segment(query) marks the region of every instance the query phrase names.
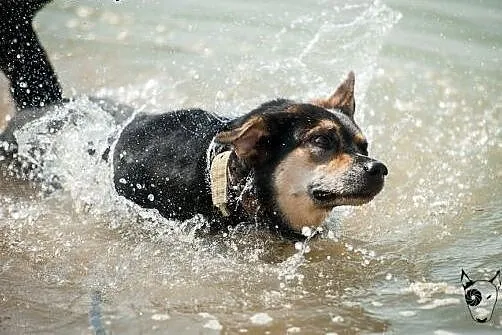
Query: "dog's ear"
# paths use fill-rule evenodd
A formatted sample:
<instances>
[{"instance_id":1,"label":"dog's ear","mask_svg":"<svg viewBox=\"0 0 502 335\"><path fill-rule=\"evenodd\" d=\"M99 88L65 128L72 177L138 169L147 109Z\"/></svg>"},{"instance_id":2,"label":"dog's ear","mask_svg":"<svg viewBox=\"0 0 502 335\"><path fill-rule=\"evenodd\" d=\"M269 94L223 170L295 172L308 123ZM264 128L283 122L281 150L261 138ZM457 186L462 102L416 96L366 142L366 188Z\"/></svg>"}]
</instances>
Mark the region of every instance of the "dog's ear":
<instances>
[{"instance_id":1,"label":"dog's ear","mask_svg":"<svg viewBox=\"0 0 502 335\"><path fill-rule=\"evenodd\" d=\"M498 270L492 279L488 280L497 288L497 290L500 288L501 284L500 274L500 270Z\"/></svg>"},{"instance_id":2,"label":"dog's ear","mask_svg":"<svg viewBox=\"0 0 502 335\"><path fill-rule=\"evenodd\" d=\"M461 282L464 289L468 288L470 286L474 283L468 276L464 270L462 268L461 277Z\"/></svg>"},{"instance_id":3,"label":"dog's ear","mask_svg":"<svg viewBox=\"0 0 502 335\"><path fill-rule=\"evenodd\" d=\"M354 72L350 71L346 79L343 81L332 95L326 99L317 99L313 101L313 104L317 105L324 108L333 109L339 109L345 114L352 119L355 111L355 100L354 96L355 78Z\"/></svg>"},{"instance_id":4,"label":"dog's ear","mask_svg":"<svg viewBox=\"0 0 502 335\"><path fill-rule=\"evenodd\" d=\"M268 132L265 121L262 117L254 116L236 128L218 133L215 138L216 141L223 144L232 144L238 157L247 160L255 158L258 154L257 145L260 139L268 135Z\"/></svg>"}]
</instances>

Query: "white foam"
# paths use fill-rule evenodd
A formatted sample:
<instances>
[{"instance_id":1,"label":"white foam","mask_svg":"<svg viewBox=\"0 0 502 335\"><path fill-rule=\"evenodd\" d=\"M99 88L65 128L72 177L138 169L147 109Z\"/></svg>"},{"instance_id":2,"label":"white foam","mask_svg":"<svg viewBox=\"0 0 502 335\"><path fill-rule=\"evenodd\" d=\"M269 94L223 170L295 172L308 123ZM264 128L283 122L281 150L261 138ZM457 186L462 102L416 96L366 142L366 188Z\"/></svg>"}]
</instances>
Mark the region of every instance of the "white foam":
<instances>
[{"instance_id":1,"label":"white foam","mask_svg":"<svg viewBox=\"0 0 502 335\"><path fill-rule=\"evenodd\" d=\"M440 294L456 295L462 293L462 289L459 287L452 286L447 283L443 282L433 283L435 282L414 282L409 285L409 287L403 290L406 293L413 293L417 295L420 299L424 299L426 300L431 299L433 295Z\"/></svg>"}]
</instances>

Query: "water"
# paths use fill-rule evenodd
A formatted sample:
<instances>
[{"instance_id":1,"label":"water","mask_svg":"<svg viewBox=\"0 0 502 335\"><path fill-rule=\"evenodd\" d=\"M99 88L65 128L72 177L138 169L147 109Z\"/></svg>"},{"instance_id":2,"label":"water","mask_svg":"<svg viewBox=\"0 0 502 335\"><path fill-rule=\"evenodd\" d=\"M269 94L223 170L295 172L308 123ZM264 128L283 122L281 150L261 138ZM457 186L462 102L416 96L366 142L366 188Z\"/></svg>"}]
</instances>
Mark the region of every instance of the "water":
<instances>
[{"instance_id":1,"label":"water","mask_svg":"<svg viewBox=\"0 0 502 335\"><path fill-rule=\"evenodd\" d=\"M50 145L44 177L58 175L65 190L47 194L43 185L26 183L4 175L0 188L0 333L116 333L120 334L159 333L193 334L242 333L350 334L355 333L436 334L501 333L502 309L500 302L489 325L476 324L468 315L459 280L462 267L472 279L492 278L502 258L502 106L501 33L502 5L499 1L424 1L414 4L402 0L374 1L296 1L254 2L220 0L215 2L87 1L55 1L37 17L36 26L60 76L66 95L75 95L76 122L56 135L40 131L48 120L66 116L68 109L56 109L49 117L26 127L18 135L28 151L31 143ZM84 95L110 97L145 111L158 112L194 105L229 116L241 115L265 100L279 96L304 100L329 94L349 70L356 70L357 119L370 139L370 153L385 162L391 171L385 189L369 206L337 210L322 238L309 241L307 246L296 246L254 229L240 228L223 237L201 238L194 235L195 228L203 224L199 217L181 224L170 222L117 196L111 186L109 165L81 153L90 139L98 151L107 146L107 138L121 128Z\"/></svg>"}]
</instances>

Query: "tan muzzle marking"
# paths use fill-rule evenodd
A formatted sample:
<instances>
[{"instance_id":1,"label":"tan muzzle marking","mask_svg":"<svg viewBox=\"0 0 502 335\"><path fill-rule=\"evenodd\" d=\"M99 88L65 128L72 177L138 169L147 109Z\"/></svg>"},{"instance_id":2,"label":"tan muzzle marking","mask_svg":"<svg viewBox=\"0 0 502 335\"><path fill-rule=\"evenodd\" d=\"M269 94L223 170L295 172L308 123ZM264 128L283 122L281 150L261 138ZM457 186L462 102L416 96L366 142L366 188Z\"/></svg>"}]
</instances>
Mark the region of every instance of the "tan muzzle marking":
<instances>
[{"instance_id":1,"label":"tan muzzle marking","mask_svg":"<svg viewBox=\"0 0 502 335\"><path fill-rule=\"evenodd\" d=\"M230 213L227 205L228 201L228 162L232 151L225 151L215 156L211 163L210 176L211 189L212 199L213 205L217 207L220 211L224 217L228 217Z\"/></svg>"}]
</instances>

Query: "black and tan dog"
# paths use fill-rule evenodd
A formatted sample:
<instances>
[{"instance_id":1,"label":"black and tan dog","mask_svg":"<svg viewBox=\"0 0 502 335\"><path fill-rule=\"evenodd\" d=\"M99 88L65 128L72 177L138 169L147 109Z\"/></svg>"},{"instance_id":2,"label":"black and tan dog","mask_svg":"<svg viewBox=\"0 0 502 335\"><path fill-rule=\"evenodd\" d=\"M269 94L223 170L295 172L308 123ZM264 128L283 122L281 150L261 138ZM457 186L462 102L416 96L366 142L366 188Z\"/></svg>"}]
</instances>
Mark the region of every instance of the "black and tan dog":
<instances>
[{"instance_id":1,"label":"black and tan dog","mask_svg":"<svg viewBox=\"0 0 502 335\"><path fill-rule=\"evenodd\" d=\"M351 71L347 78L329 98L303 103L282 99L267 102L238 119L225 120L200 109L179 110L155 115L141 114L126 125L112 149L115 187L119 194L144 207L157 209L164 217L183 220L202 213L215 229L244 222L258 223L291 238L301 238L302 226L318 227L335 206L364 204L370 201L382 189L387 170L384 164L368 156L366 139L354 120L354 75ZM40 6L31 4L23 7L28 23L14 30L2 25L1 56L0 66L10 79L19 113L0 138L5 142L3 156L16 159L16 145L13 131L24 124L21 120L28 118L43 106L64 103L56 77L31 27L31 19ZM20 90L19 83L27 78L38 88L26 94L26 83ZM11 8L6 14L16 13L23 1L7 0ZM23 38L17 35L29 36L30 46L12 42ZM12 21L19 20L19 15L10 15Z\"/></svg>"}]
</instances>

